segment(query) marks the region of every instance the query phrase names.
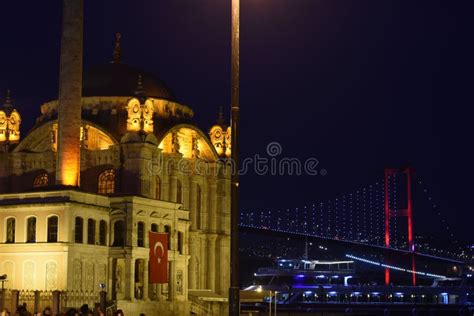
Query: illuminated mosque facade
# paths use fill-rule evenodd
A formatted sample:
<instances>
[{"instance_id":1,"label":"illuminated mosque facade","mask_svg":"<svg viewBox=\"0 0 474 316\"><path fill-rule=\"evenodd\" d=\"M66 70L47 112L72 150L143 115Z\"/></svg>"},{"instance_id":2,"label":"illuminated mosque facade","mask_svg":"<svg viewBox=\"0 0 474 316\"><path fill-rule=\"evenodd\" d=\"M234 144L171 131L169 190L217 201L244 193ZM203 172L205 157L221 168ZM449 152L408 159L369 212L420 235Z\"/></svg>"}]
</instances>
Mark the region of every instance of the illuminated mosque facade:
<instances>
[{"instance_id":1,"label":"illuminated mosque facade","mask_svg":"<svg viewBox=\"0 0 474 316\"><path fill-rule=\"evenodd\" d=\"M231 150L230 133L222 118L206 134L193 123L194 110L178 101L163 81L147 72L124 64L121 59L120 37L117 36L112 61L82 72L83 0L65 0L61 49L59 98L41 105L41 112L31 132L20 136L21 114L8 94L0 107L0 274L7 274L5 288L20 290L100 292L99 284L105 285L108 300L114 302L129 315L185 315L190 313L216 315L226 315L230 272L230 166L227 160ZM150 231L168 234L168 283L149 285L149 244L148 235Z\"/></svg>"}]
</instances>

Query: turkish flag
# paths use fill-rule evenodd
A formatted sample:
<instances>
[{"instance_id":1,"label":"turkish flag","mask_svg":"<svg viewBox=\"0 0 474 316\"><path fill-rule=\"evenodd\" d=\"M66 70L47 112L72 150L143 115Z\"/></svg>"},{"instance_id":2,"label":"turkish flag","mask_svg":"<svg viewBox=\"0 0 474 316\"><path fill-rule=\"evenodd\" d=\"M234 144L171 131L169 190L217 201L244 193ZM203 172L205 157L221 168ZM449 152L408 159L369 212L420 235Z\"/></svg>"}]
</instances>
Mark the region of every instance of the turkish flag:
<instances>
[{"instance_id":1,"label":"turkish flag","mask_svg":"<svg viewBox=\"0 0 474 316\"><path fill-rule=\"evenodd\" d=\"M150 262L149 265L150 268L149 283L155 284L156 283L168 283L168 233L161 233L149 232L149 237L150 253L149 258Z\"/></svg>"}]
</instances>

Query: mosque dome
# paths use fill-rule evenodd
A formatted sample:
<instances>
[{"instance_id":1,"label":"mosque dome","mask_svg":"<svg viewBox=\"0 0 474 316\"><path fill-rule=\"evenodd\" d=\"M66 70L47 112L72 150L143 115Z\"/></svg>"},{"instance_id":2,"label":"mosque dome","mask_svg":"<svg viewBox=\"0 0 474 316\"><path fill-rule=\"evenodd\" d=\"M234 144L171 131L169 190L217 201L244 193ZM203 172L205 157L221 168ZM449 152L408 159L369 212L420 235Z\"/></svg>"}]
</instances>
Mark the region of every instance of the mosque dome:
<instances>
[{"instance_id":1,"label":"mosque dome","mask_svg":"<svg viewBox=\"0 0 474 316\"><path fill-rule=\"evenodd\" d=\"M137 83L140 76L142 85L140 93L144 94L147 97L151 97L176 102L176 98L164 82L157 77L147 72L125 64L119 63L110 63L93 67L84 73L83 84L83 97L104 96L133 96L137 94Z\"/></svg>"},{"instance_id":2,"label":"mosque dome","mask_svg":"<svg viewBox=\"0 0 474 316\"><path fill-rule=\"evenodd\" d=\"M83 131L88 131L83 137L91 139L97 138L97 142L91 141L87 148L105 148L123 138L128 133L138 133L153 134L158 138L163 137L170 128L184 124L193 124L194 113L192 109L178 101L172 92L160 78L142 69L122 63L121 57L120 34L117 34L114 52L110 63L95 66L83 72L81 114ZM58 119L59 100L53 100L41 105L41 117L37 119L37 127ZM22 150L27 147L44 150L49 146L47 138L45 142L21 147L17 150ZM196 136L195 132L189 133L188 142L192 143L191 136ZM57 123L52 123L52 129L57 133Z\"/></svg>"}]
</instances>

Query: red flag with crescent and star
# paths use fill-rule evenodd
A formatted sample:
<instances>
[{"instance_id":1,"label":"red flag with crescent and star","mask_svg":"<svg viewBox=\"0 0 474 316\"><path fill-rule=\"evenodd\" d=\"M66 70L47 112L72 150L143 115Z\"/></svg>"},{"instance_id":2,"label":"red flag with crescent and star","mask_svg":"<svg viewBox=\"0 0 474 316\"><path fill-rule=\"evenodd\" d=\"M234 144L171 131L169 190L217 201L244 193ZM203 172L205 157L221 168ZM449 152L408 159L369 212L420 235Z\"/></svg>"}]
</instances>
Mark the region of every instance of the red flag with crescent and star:
<instances>
[{"instance_id":1,"label":"red flag with crescent and star","mask_svg":"<svg viewBox=\"0 0 474 316\"><path fill-rule=\"evenodd\" d=\"M150 258L149 268L150 270L149 283L153 284L160 283L168 283L168 233L163 233L149 232Z\"/></svg>"}]
</instances>

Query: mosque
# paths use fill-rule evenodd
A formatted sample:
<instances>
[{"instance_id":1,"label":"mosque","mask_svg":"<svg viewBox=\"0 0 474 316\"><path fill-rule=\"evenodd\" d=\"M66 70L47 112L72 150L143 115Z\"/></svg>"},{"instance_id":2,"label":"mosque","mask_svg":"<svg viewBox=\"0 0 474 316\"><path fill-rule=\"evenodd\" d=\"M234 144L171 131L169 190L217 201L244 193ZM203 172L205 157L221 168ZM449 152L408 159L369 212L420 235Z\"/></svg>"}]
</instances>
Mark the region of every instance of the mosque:
<instances>
[{"instance_id":1,"label":"mosque","mask_svg":"<svg viewBox=\"0 0 474 316\"><path fill-rule=\"evenodd\" d=\"M179 102L163 81L148 72L122 63L119 34L117 35L112 61L83 71L83 0L64 0L63 25L61 45L59 98L42 104L35 126L25 135L20 134L22 115L8 93L0 106L0 275L6 274L7 281L4 285L6 289L98 293L104 287L109 300L128 315L188 315L192 314L226 315L230 272L230 149L230 130L221 116L215 125L206 133L193 123L194 111L189 107ZM149 232L167 234L166 281L151 283Z\"/></svg>"}]
</instances>

